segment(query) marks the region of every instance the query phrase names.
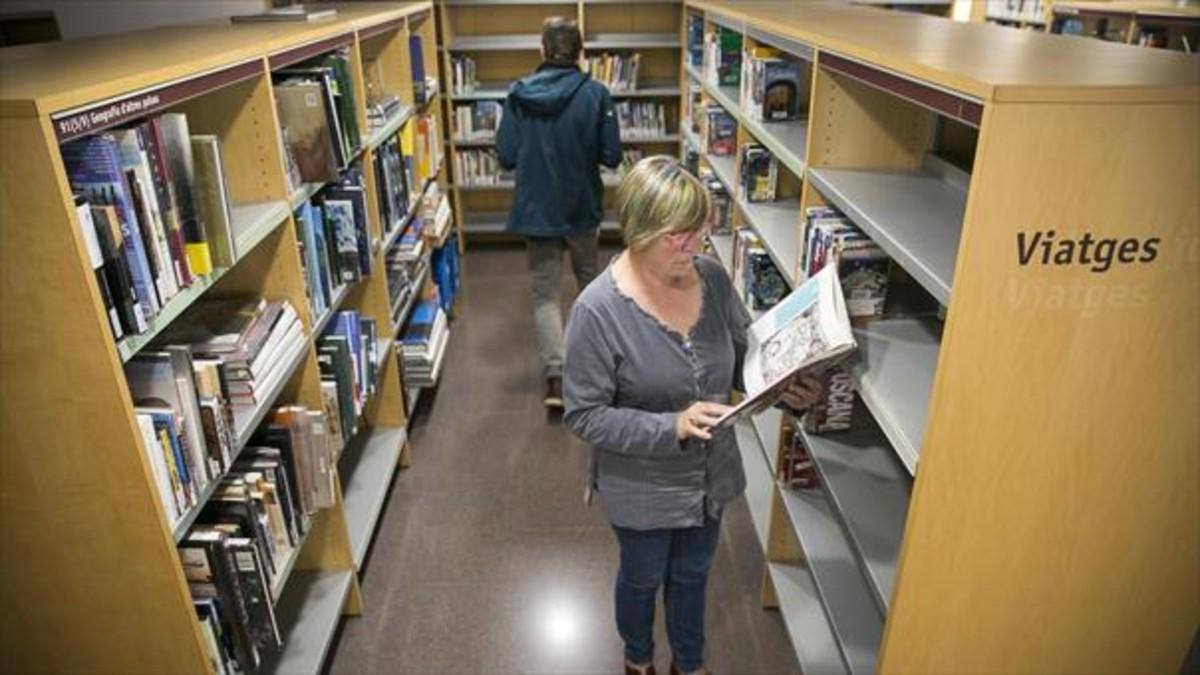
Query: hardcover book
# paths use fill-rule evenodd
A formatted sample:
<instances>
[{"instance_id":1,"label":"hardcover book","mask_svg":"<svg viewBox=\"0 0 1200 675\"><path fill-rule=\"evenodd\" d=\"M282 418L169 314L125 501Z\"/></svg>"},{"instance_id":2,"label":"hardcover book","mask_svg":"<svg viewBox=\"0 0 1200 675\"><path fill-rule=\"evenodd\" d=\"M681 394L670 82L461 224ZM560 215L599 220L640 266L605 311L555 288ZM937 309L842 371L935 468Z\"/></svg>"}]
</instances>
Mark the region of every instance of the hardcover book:
<instances>
[{"instance_id":1,"label":"hardcover book","mask_svg":"<svg viewBox=\"0 0 1200 675\"><path fill-rule=\"evenodd\" d=\"M306 182L329 182L337 180L338 154L329 119L326 114L325 93L322 83L310 80L293 80L274 85L275 97L281 126L287 129L286 136L302 180Z\"/></svg>"}]
</instances>

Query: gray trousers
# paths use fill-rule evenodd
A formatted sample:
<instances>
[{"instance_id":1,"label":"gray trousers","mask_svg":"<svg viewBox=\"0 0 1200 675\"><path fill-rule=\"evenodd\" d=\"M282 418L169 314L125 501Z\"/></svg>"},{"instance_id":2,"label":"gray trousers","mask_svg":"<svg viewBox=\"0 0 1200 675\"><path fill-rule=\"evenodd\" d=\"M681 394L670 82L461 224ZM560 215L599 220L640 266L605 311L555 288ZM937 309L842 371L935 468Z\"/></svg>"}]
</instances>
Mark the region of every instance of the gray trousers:
<instances>
[{"instance_id":1,"label":"gray trousers","mask_svg":"<svg viewBox=\"0 0 1200 675\"><path fill-rule=\"evenodd\" d=\"M580 291L598 275L598 228L589 228L564 237L550 238L526 238L529 271L531 276L531 289L535 329L545 377L561 377L563 362L563 322L561 310L562 264L564 248L570 253L572 270Z\"/></svg>"}]
</instances>

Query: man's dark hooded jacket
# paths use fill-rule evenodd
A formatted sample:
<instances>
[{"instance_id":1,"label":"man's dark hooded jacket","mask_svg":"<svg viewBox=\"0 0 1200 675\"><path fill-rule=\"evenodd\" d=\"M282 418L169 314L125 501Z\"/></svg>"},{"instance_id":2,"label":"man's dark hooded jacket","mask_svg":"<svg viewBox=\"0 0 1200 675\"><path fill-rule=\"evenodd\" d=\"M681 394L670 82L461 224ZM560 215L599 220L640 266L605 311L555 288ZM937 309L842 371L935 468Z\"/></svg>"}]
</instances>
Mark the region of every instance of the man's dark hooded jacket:
<instances>
[{"instance_id":1,"label":"man's dark hooded jacket","mask_svg":"<svg viewBox=\"0 0 1200 675\"><path fill-rule=\"evenodd\" d=\"M543 64L535 73L517 81L510 87L497 137L498 162L505 170L517 169L517 187L506 230L528 237L560 237L588 228L598 227L603 217L603 189L598 165L617 167L622 159L618 121L608 89L574 67Z\"/></svg>"}]
</instances>

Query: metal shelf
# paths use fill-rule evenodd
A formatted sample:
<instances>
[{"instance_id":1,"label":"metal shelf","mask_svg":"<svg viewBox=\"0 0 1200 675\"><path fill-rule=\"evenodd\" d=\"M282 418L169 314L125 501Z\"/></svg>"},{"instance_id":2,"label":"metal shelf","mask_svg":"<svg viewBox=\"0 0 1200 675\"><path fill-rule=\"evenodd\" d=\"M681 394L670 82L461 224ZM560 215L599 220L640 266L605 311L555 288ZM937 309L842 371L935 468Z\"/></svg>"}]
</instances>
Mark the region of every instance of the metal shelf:
<instances>
[{"instance_id":1,"label":"metal shelf","mask_svg":"<svg viewBox=\"0 0 1200 675\"><path fill-rule=\"evenodd\" d=\"M778 450L780 446L782 434L783 411L777 408L769 407L757 415L752 416L751 420L764 452L764 458L771 470L771 475L778 475Z\"/></svg>"},{"instance_id":2,"label":"metal shelf","mask_svg":"<svg viewBox=\"0 0 1200 675\"><path fill-rule=\"evenodd\" d=\"M279 625L284 638L283 649L273 663L263 665L262 672L292 675L299 673L319 673L336 632L354 575L354 570L316 571L296 571L276 612Z\"/></svg>"},{"instance_id":3,"label":"metal shelf","mask_svg":"<svg viewBox=\"0 0 1200 675\"><path fill-rule=\"evenodd\" d=\"M764 554L767 548L769 516L771 509L772 490L775 484L774 477L767 464L759 438L750 424L743 421L735 424L734 430L744 469L747 483L745 497L754 527Z\"/></svg>"},{"instance_id":4,"label":"metal shelf","mask_svg":"<svg viewBox=\"0 0 1200 675\"><path fill-rule=\"evenodd\" d=\"M889 607L912 488L912 480L868 412L857 406L852 430L822 436L810 435L800 430L812 456L826 494L844 528L880 611L886 615Z\"/></svg>"},{"instance_id":5,"label":"metal shelf","mask_svg":"<svg viewBox=\"0 0 1200 675\"><path fill-rule=\"evenodd\" d=\"M824 607L837 644L850 671L856 673L873 673L876 669L876 663L882 638L883 618L856 560L853 552L826 496L820 489L810 490L782 489L781 494L784 507L803 552L806 565L812 574L821 603Z\"/></svg>"},{"instance_id":6,"label":"metal shelf","mask_svg":"<svg viewBox=\"0 0 1200 675\"><path fill-rule=\"evenodd\" d=\"M588 51L611 49L634 49L663 48L676 49L680 47L680 38L678 33L597 33L584 41L584 49Z\"/></svg>"},{"instance_id":7,"label":"metal shelf","mask_svg":"<svg viewBox=\"0 0 1200 675\"><path fill-rule=\"evenodd\" d=\"M276 575L271 586L272 600L278 602L286 586L291 574L314 525L311 519L306 521L304 532L291 552L284 561L280 570ZM296 517L306 520L302 514L296 512Z\"/></svg>"},{"instance_id":8,"label":"metal shelf","mask_svg":"<svg viewBox=\"0 0 1200 675\"><path fill-rule=\"evenodd\" d=\"M454 38L449 47L450 51L512 51L539 50L541 45L541 34L510 34L508 35L489 35L459 36Z\"/></svg>"},{"instance_id":9,"label":"metal shelf","mask_svg":"<svg viewBox=\"0 0 1200 675\"><path fill-rule=\"evenodd\" d=\"M767 566L782 616L798 660L802 672L824 675L848 672L827 618L821 606L815 584L808 570L798 564L768 562Z\"/></svg>"},{"instance_id":10,"label":"metal shelf","mask_svg":"<svg viewBox=\"0 0 1200 675\"><path fill-rule=\"evenodd\" d=\"M803 177L806 164L808 119L776 122L761 122L743 114L739 107L735 114L741 124L788 169L798 177Z\"/></svg>"},{"instance_id":11,"label":"metal shelf","mask_svg":"<svg viewBox=\"0 0 1200 675\"><path fill-rule=\"evenodd\" d=\"M849 362L849 370L861 397L910 474L914 473L918 462L940 343L940 325L935 319L891 319L874 321L854 331L859 348Z\"/></svg>"},{"instance_id":12,"label":"metal shelf","mask_svg":"<svg viewBox=\"0 0 1200 675\"><path fill-rule=\"evenodd\" d=\"M737 195L737 185L735 181L735 160L734 156L718 156L705 153L704 157L708 162L717 178L724 184L727 191L732 195Z\"/></svg>"},{"instance_id":13,"label":"metal shelf","mask_svg":"<svg viewBox=\"0 0 1200 675\"><path fill-rule=\"evenodd\" d=\"M373 430L366 438L357 438L342 456L342 468L345 513L351 548L356 568L361 568L389 491L402 449L407 439L407 431L401 427L381 427Z\"/></svg>"},{"instance_id":14,"label":"metal shelf","mask_svg":"<svg viewBox=\"0 0 1200 675\"><path fill-rule=\"evenodd\" d=\"M716 254L718 260L726 271L727 275L731 273L733 261L733 235L728 234L722 235L709 235L709 240Z\"/></svg>"},{"instance_id":15,"label":"metal shelf","mask_svg":"<svg viewBox=\"0 0 1200 675\"><path fill-rule=\"evenodd\" d=\"M942 304L948 305L967 195L967 191L949 181L924 171L870 171L835 169L814 169L807 174L812 185L868 235Z\"/></svg>"},{"instance_id":16,"label":"metal shelf","mask_svg":"<svg viewBox=\"0 0 1200 675\"><path fill-rule=\"evenodd\" d=\"M176 319L207 292L230 269L218 268L208 275L195 277L192 285L181 290L165 304L156 315L147 320L147 330L137 334L127 336L114 344L122 362L126 362L149 344ZM290 214L287 203L282 201L234 205L231 210L231 231L235 238L236 264L277 228Z\"/></svg>"},{"instance_id":17,"label":"metal shelf","mask_svg":"<svg viewBox=\"0 0 1200 675\"><path fill-rule=\"evenodd\" d=\"M320 182L306 183L295 189L291 194L289 198L289 204L292 211L294 211L309 200L322 189L326 186L326 183Z\"/></svg>"},{"instance_id":18,"label":"metal shelf","mask_svg":"<svg viewBox=\"0 0 1200 675\"><path fill-rule=\"evenodd\" d=\"M379 146L391 136L398 132L405 122L412 118L415 112L415 107L406 105L389 118L385 124L370 134L364 144L366 148L373 149Z\"/></svg>"},{"instance_id":19,"label":"metal shelf","mask_svg":"<svg viewBox=\"0 0 1200 675\"><path fill-rule=\"evenodd\" d=\"M797 272L802 244L801 237L801 215L799 198L786 199L773 202L752 203L739 196L737 201L748 222L758 234L774 263L790 286L795 287L798 283Z\"/></svg>"}]
</instances>

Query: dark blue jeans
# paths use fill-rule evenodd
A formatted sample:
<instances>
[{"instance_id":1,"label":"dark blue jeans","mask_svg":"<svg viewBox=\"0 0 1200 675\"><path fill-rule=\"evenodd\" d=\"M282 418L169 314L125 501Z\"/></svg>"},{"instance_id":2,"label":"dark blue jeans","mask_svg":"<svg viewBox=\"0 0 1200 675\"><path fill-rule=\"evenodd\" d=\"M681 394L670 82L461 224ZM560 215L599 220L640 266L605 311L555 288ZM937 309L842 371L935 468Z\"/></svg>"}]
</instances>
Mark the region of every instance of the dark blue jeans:
<instances>
[{"instance_id":1,"label":"dark blue jeans","mask_svg":"<svg viewBox=\"0 0 1200 675\"><path fill-rule=\"evenodd\" d=\"M685 672L699 669L703 664L705 602L707 577L717 547L720 520L708 517L702 527L669 529L639 530L614 527L620 546L620 566L615 589L615 606L618 631L625 643L625 657L629 662L640 665L652 662L654 654L653 631L656 598L659 587L663 587L666 629L676 665Z\"/></svg>"}]
</instances>

